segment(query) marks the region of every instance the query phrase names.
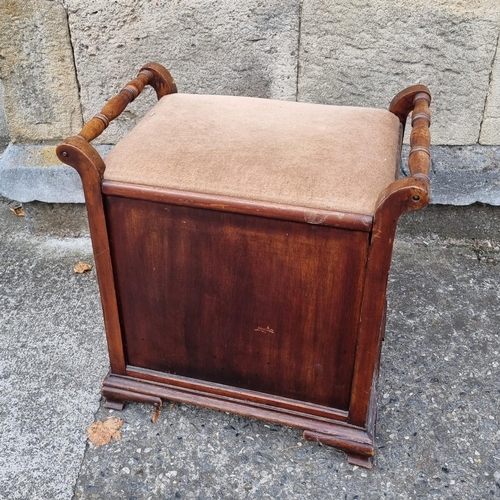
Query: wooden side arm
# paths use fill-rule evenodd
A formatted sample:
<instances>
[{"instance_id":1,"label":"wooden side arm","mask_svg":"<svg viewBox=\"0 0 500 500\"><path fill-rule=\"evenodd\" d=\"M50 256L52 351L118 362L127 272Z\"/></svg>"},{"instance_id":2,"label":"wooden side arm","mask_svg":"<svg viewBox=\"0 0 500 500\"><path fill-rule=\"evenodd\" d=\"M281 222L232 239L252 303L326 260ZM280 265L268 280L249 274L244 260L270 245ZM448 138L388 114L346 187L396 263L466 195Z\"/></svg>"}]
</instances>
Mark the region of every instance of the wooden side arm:
<instances>
[{"instance_id":1,"label":"wooden side arm","mask_svg":"<svg viewBox=\"0 0 500 500\"><path fill-rule=\"evenodd\" d=\"M383 220L382 213L385 205L392 206L391 210L396 219L407 210L416 210L424 207L429 203L430 195L430 184L428 176L431 164L430 145L430 133L429 129L431 121L429 106L431 101L431 95L429 89L423 85L415 85L404 90L397 95L390 104L389 110L398 117L404 130L408 115L412 112L410 143L410 148L408 160L408 165L411 176L404 179L400 179L389 185L379 197L375 218L375 222Z\"/></svg>"},{"instance_id":2,"label":"wooden side arm","mask_svg":"<svg viewBox=\"0 0 500 500\"><path fill-rule=\"evenodd\" d=\"M429 107L431 100L431 95L429 89L423 85L417 85L408 88L399 93L393 100L390 105L389 110L399 118L403 126L403 130L406 123L408 114L412 111L412 131L410 137L410 148L408 164L411 175L420 174L428 176L431 161L430 152L430 134L429 129L431 121L431 117Z\"/></svg>"},{"instance_id":3,"label":"wooden side arm","mask_svg":"<svg viewBox=\"0 0 500 500\"><path fill-rule=\"evenodd\" d=\"M90 121L86 123L78 135L89 142L97 137L108 127L110 122L116 118L124 111L128 104L134 100L142 91L146 85L150 85L155 89L158 99L165 95L177 92L176 84L168 71L164 67L157 63L150 63L142 67L137 77L125 85L125 86L116 96L109 100L99 113L94 116Z\"/></svg>"}]
</instances>

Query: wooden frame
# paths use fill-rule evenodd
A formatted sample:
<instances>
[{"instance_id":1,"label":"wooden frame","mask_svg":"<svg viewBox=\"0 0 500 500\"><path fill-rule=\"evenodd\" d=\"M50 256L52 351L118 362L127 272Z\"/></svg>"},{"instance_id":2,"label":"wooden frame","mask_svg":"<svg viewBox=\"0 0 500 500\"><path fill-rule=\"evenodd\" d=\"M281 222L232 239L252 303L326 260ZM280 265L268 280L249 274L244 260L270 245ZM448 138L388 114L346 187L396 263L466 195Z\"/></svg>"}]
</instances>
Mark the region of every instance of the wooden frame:
<instances>
[{"instance_id":1,"label":"wooden frame","mask_svg":"<svg viewBox=\"0 0 500 500\"><path fill-rule=\"evenodd\" d=\"M156 90L158 98L176 91L175 83L167 70L158 64L151 63L144 66L136 77L93 118L87 123L79 134L64 141L57 149L59 159L77 170L82 178L88 214L110 358L111 370L104 382L102 391L107 407L122 409L124 401L135 401L161 405L163 399L179 401L258 418L304 429L304 439L319 441L346 451L350 463L371 467L374 453L374 434L376 403L376 390L381 343L385 324L386 288L397 221L402 213L424 207L429 201L430 134L430 92L425 86L419 85L408 88L395 97L388 109L400 119L402 133L409 113L413 112L409 159L410 177L396 180L380 195L374 217L325 211L312 214L306 209L269 203L261 203L216 196L145 187L103 180L105 166L103 160L89 142L97 137L148 84ZM129 364L126 353L116 285L117 271L113 266L116 257L110 246L110 230L114 231L106 206L124 198L142 203L153 202L217 213L239 214L308 225L304 221L336 231L347 230L366 236L368 244L362 288L359 293L359 319L352 361L352 381L348 408L340 409L243 388L163 372Z\"/></svg>"}]
</instances>

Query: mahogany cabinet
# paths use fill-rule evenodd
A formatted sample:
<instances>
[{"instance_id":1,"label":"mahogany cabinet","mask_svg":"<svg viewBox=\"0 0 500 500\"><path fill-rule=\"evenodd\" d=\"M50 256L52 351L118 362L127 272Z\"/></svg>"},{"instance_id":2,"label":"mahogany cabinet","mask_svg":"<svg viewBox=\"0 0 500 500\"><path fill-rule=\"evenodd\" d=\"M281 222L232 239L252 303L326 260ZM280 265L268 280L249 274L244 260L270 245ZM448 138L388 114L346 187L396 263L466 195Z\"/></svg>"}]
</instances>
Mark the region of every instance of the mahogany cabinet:
<instances>
[{"instance_id":1,"label":"mahogany cabinet","mask_svg":"<svg viewBox=\"0 0 500 500\"><path fill-rule=\"evenodd\" d=\"M385 319L386 288L397 221L402 212L421 208L429 203L429 89L419 84L398 94L387 110L286 102L244 97L177 94L175 83L166 69L151 62L80 131L57 147L58 158L77 169L83 182L105 322L111 369L101 389L108 407L121 409L125 400L161 404L163 398L259 418L304 429L304 437L344 449L350 462L370 468L373 456L378 370ZM103 160L89 143L99 135L148 84L155 88L159 101L140 122ZM404 125L412 111L411 149L409 155L410 177L397 179Z\"/></svg>"}]
</instances>

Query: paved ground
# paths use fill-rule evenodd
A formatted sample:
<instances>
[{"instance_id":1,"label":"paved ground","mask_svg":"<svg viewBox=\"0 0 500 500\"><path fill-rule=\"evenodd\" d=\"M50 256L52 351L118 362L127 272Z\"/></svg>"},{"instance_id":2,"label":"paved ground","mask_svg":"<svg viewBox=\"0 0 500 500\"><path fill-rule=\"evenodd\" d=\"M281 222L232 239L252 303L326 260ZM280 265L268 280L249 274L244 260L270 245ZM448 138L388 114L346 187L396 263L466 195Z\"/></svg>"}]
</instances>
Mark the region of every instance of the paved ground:
<instances>
[{"instance_id":1,"label":"paved ground","mask_svg":"<svg viewBox=\"0 0 500 500\"><path fill-rule=\"evenodd\" d=\"M400 236L396 243L389 292L389 317L381 371L375 468L370 471L348 465L342 452L302 440L298 430L185 405L166 403L156 424L151 423L152 408L130 403L122 413L104 409L99 398L100 383L107 370L107 357L95 275L74 275L72 269L77 260L92 261L88 238L59 238L27 233L25 219L13 216L6 201L0 201L1 262L0 282L0 499L166 499L173 498L380 499L448 498L473 499L500 498L500 251L495 242L445 239L431 236ZM123 417L122 440L97 449L86 441L86 429L93 421L111 416Z\"/></svg>"}]
</instances>

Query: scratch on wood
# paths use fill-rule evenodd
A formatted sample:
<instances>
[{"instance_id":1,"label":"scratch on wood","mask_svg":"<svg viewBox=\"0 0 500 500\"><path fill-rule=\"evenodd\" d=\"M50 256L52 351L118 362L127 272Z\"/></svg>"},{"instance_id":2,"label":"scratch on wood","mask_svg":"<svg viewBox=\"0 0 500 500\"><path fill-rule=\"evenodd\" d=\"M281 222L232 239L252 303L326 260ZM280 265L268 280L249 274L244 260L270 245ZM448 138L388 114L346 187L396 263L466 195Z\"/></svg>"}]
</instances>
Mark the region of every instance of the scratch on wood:
<instances>
[{"instance_id":1,"label":"scratch on wood","mask_svg":"<svg viewBox=\"0 0 500 500\"><path fill-rule=\"evenodd\" d=\"M258 332L267 333L275 333L273 329L271 329L268 325L267 328L259 327L254 330L254 331Z\"/></svg>"}]
</instances>

